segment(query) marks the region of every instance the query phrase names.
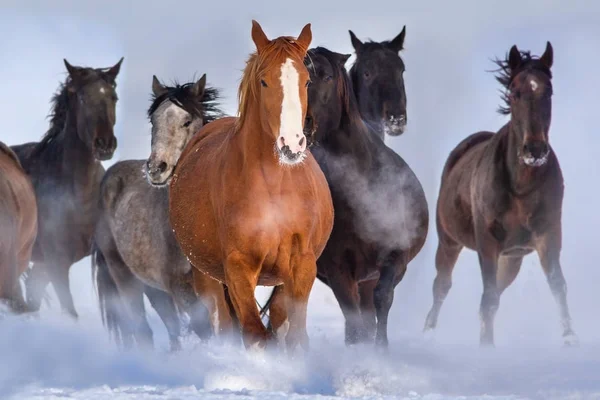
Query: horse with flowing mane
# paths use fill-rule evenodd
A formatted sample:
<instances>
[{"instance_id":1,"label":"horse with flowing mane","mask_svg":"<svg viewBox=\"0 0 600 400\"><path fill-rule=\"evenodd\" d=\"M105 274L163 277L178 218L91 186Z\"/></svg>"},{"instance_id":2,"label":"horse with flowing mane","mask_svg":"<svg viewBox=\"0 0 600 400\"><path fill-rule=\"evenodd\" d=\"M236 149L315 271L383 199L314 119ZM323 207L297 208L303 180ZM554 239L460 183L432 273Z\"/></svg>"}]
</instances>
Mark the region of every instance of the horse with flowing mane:
<instances>
[{"instance_id":1,"label":"horse with flowing mane","mask_svg":"<svg viewBox=\"0 0 600 400\"><path fill-rule=\"evenodd\" d=\"M310 24L306 25L297 38L285 36L270 40L257 22L252 22L252 37L257 49L247 62L239 89L239 117L222 118L205 126L187 145L175 169L170 186L170 221L182 250L194 267L227 285L233 307L242 327L246 348L264 348L273 334L263 325L254 297L255 286L278 286L270 318L280 321L277 335L291 352L299 346L308 349L306 319L308 298L316 276L316 262L325 247L333 226L333 209L330 191L324 175L307 146L303 128L307 105L307 88L311 80L303 62L312 38Z\"/></svg>"},{"instance_id":2,"label":"horse with flowing mane","mask_svg":"<svg viewBox=\"0 0 600 400\"><path fill-rule=\"evenodd\" d=\"M190 327L202 340L212 335L211 321L217 334L231 329L231 320L222 287L218 282L206 277L201 295L211 311L210 319L205 307L195 293L192 267L182 253L172 232L168 217L169 188L154 187L153 183L170 175L186 143L204 125L224 115L218 105L219 92L214 88L206 86L206 74L197 81L181 85L165 86L153 77L152 87L153 95L148 114L151 124L151 154L149 160L127 160L116 163L107 170L100 186L100 218L96 227L94 249L92 254L98 295L103 320L119 344L131 346L133 337L139 345L151 347L153 343L152 332L146 318L143 297L144 293L165 324L169 335L172 350L180 349L180 323L178 315L180 310L190 315Z\"/></svg>"},{"instance_id":3,"label":"horse with flowing mane","mask_svg":"<svg viewBox=\"0 0 600 400\"><path fill-rule=\"evenodd\" d=\"M436 256L437 275L433 285L433 304L425 323L425 330L435 329L442 304L452 285L452 272L461 251L464 247L477 251L483 280L483 293L480 306L481 329L480 345L494 345L493 325L501 294L517 278L524 256L536 251L552 292L559 306L564 342L568 345L579 342L572 328L567 302L566 284L560 262L562 242L562 204L564 192L564 182L558 159L549 142L553 90L552 81L553 48L548 41L545 52L538 58L513 46L505 59L495 61L500 68L497 79L505 89L503 98L505 105L498 111L512 118L496 133L482 131L468 136L450 153L443 170L437 206L437 228L439 240Z\"/></svg>"},{"instance_id":4,"label":"horse with flowing mane","mask_svg":"<svg viewBox=\"0 0 600 400\"><path fill-rule=\"evenodd\" d=\"M53 107L49 129L40 142L32 142L12 147L30 178L35 189L39 214L38 233L32 256L33 268L26 272L27 305L34 311L39 309L48 283L52 282L62 309L72 317L77 318L69 283L69 270L72 265L90 254L92 239L98 217L99 184L104 174L103 161L111 159L117 146L117 140L114 134L117 98L116 81L123 59L110 68L91 68L74 66L64 60L69 75L52 100Z\"/></svg>"}]
</instances>

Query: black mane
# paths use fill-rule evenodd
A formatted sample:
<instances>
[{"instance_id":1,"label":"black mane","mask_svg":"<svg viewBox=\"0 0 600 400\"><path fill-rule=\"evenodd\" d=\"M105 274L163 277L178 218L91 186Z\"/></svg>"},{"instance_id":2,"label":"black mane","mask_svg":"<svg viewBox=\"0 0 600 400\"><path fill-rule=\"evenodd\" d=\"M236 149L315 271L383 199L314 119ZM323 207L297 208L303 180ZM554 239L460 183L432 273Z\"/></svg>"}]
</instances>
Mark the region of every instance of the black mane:
<instances>
[{"instance_id":1,"label":"black mane","mask_svg":"<svg viewBox=\"0 0 600 400\"><path fill-rule=\"evenodd\" d=\"M512 82L517 75L526 70L533 70L542 72L547 75L549 79L552 79L552 74L549 68L545 64L540 61L539 57L531 55L530 51L520 51L521 58L521 62L518 68L513 71L509 65L509 53L507 53L504 60L496 59L492 60L498 67L498 69L491 71L497 73L495 79L504 87L500 94L504 104L503 106L499 106L498 111L501 114L506 115L510 114L510 110L509 89Z\"/></svg>"},{"instance_id":2,"label":"black mane","mask_svg":"<svg viewBox=\"0 0 600 400\"><path fill-rule=\"evenodd\" d=\"M192 115L203 117L204 125L224 116L224 112L220 109L220 103L217 101L220 97L220 91L212 87L206 87L202 99L200 100L190 92L194 84L193 82L181 85L176 82L171 86L165 86L166 91L159 96L152 95L151 99L152 103L147 112L149 118L165 100L169 100L182 108Z\"/></svg>"}]
</instances>

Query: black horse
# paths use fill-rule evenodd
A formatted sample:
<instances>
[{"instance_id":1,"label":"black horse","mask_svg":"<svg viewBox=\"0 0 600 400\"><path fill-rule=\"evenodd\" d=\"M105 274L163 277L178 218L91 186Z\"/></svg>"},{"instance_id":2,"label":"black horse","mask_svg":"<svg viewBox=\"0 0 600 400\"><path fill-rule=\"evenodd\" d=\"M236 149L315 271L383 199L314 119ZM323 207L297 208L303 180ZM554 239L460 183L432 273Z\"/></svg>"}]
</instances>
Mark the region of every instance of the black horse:
<instances>
[{"instance_id":1,"label":"black horse","mask_svg":"<svg viewBox=\"0 0 600 400\"><path fill-rule=\"evenodd\" d=\"M311 130L313 143L311 150L325 174L330 185L335 211L334 227L326 248L317 262L319 279L332 288L346 319L346 344L375 340L378 345L387 346L387 319L393 300L395 286L402 280L408 264L420 251L427 236L429 219L427 202L420 183L410 168L394 151L387 147L377 133L366 126L362 121L350 81L344 66L349 56L332 52L324 48L318 47L309 51L306 61L312 82L308 91L307 129Z\"/></svg>"},{"instance_id":2,"label":"black horse","mask_svg":"<svg viewBox=\"0 0 600 400\"><path fill-rule=\"evenodd\" d=\"M404 132L408 120L407 115L407 100L404 82L405 65L398 53L403 49L406 32L406 26L392 41L374 42L370 41L363 43L349 30L351 41L356 53L356 60L350 71L350 75L358 104L359 111L364 121L384 139L385 135L398 136Z\"/></svg>"},{"instance_id":3,"label":"black horse","mask_svg":"<svg viewBox=\"0 0 600 400\"><path fill-rule=\"evenodd\" d=\"M104 171L100 161L111 159L117 146L113 128L116 120L116 80L123 58L111 68L99 69L73 66L64 60L69 75L54 97L50 128L40 142L34 142L12 147L33 183L37 198L39 221L38 234L32 257L33 267L26 275L27 303L32 310L38 310L47 284L52 282L63 310L77 319L69 284L69 270L71 265L90 254L91 242L98 216L98 203L99 187Z\"/></svg>"}]
</instances>

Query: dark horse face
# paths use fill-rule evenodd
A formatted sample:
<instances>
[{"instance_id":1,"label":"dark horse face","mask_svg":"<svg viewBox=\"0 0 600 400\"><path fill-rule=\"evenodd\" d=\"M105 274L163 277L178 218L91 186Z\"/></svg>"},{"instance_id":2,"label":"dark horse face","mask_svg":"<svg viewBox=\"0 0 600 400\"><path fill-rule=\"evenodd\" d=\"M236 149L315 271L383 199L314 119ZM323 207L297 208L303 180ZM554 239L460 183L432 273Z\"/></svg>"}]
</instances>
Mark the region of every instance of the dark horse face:
<instances>
[{"instance_id":1,"label":"dark horse face","mask_svg":"<svg viewBox=\"0 0 600 400\"><path fill-rule=\"evenodd\" d=\"M350 54L343 54L335 53L323 48L316 48L309 51L304 63L309 71L311 83L308 89L308 110L305 122L305 127L310 133L309 140L310 142L323 137L323 134L334 130L339 127L343 108L342 99L344 95L341 91L340 82L341 74L345 74L344 65L350 56Z\"/></svg>"},{"instance_id":2,"label":"dark horse face","mask_svg":"<svg viewBox=\"0 0 600 400\"><path fill-rule=\"evenodd\" d=\"M71 104L75 112L76 125L79 137L91 151L96 160L103 161L111 159L117 146L117 141L114 135L114 127L116 120L116 104L118 99L116 92L116 80L123 58L117 64L107 69L96 69L73 66L64 60L65 65L69 73L70 79L67 84Z\"/></svg>"},{"instance_id":3,"label":"dark horse face","mask_svg":"<svg viewBox=\"0 0 600 400\"><path fill-rule=\"evenodd\" d=\"M546 164L550 150L548 135L551 121L552 96L551 69L553 62L553 50L551 45L548 41L545 51L539 59L532 59L529 54L520 52L516 46L511 47L508 59L508 66L511 72L511 76L507 89L507 99L511 117L511 128L516 134L520 151L520 159L526 165L536 167Z\"/></svg>"},{"instance_id":4,"label":"dark horse face","mask_svg":"<svg viewBox=\"0 0 600 400\"><path fill-rule=\"evenodd\" d=\"M362 43L350 30L351 41L356 53L356 60L350 72L362 117L365 121L378 127L385 133L394 136L399 136L404 132L407 122L407 101L404 80L405 65L398 53L402 50L406 32L405 26L400 34L391 41Z\"/></svg>"}]
</instances>

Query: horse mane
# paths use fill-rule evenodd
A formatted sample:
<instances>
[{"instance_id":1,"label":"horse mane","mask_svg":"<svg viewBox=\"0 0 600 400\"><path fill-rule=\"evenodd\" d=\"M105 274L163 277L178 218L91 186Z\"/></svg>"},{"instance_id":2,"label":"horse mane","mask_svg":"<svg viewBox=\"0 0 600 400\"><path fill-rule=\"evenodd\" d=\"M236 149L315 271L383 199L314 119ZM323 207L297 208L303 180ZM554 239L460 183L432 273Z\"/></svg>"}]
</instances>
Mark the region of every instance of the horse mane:
<instances>
[{"instance_id":1,"label":"horse mane","mask_svg":"<svg viewBox=\"0 0 600 400\"><path fill-rule=\"evenodd\" d=\"M340 65L335 53L323 47L317 47L308 51L307 56L307 60L312 56L322 56L330 63L333 68L333 79L336 81L338 90L338 95L342 102L343 108L343 112L350 120L353 125L366 127L361 117L353 87L352 82L344 66Z\"/></svg>"},{"instance_id":2,"label":"horse mane","mask_svg":"<svg viewBox=\"0 0 600 400\"><path fill-rule=\"evenodd\" d=\"M147 112L148 119L165 100L169 100L193 115L203 117L204 125L224 116L225 114L220 107L218 100L220 97L220 90L213 87L205 87L203 95L201 99L191 93L194 82L186 83L182 85L175 81L171 86L165 86L166 91L162 94L158 96L153 94L151 98L151 104Z\"/></svg>"},{"instance_id":3,"label":"horse mane","mask_svg":"<svg viewBox=\"0 0 600 400\"><path fill-rule=\"evenodd\" d=\"M295 37L283 36L272 40L259 54L256 52L252 53L247 60L238 91L238 99L239 103L238 110L238 118L236 122L236 130L239 130L246 120L249 106L258 99L259 88L258 86L261 76L269 65L276 61L283 60L288 57L298 60L303 60L306 53L306 49L299 45Z\"/></svg>"},{"instance_id":4,"label":"horse mane","mask_svg":"<svg viewBox=\"0 0 600 400\"><path fill-rule=\"evenodd\" d=\"M509 53L506 54L504 59L497 59L492 60L498 67L498 69L491 71L497 73L495 79L503 86L503 90L501 92L501 97L504 105L499 106L498 111L501 114L506 115L510 114L510 110L509 89L512 82L517 75L526 70L533 71L533 70L542 72L547 75L549 79L552 79L552 74L550 69L540 61L539 57L531 55L530 51L520 51L521 59L522 60L518 68L513 71L510 67L509 62Z\"/></svg>"}]
</instances>

